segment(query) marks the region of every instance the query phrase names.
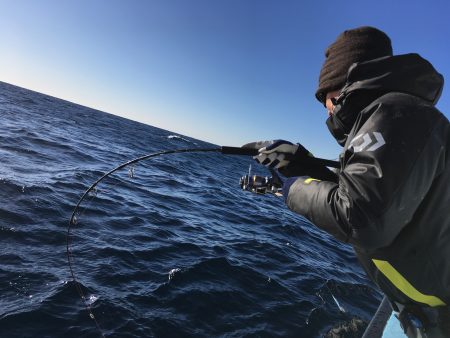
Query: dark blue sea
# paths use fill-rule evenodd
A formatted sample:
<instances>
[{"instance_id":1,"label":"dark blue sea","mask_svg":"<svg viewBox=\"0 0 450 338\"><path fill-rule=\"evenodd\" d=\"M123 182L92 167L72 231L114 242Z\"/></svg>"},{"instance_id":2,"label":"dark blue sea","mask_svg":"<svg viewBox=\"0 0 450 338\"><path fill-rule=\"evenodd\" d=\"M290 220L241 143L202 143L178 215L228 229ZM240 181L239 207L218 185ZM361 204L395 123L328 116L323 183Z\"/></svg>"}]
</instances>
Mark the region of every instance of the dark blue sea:
<instances>
[{"instance_id":1,"label":"dark blue sea","mask_svg":"<svg viewBox=\"0 0 450 338\"><path fill-rule=\"evenodd\" d=\"M358 337L382 299L375 287L367 280L350 247L338 242L286 208L281 198L271 195L257 195L239 189L239 178L248 172L249 165L267 175L251 158L215 153L184 153L159 156L123 168L100 182L84 199L71 226L69 241L75 281L69 269L67 247L69 219L83 192L104 173L129 160L143 155L166 150L216 147L205 142L0 82L0 337L323 337ZM95 319L91 319L86 306L90 308ZM356 334L350 328L359 327ZM84 303L79 291L86 297Z\"/></svg>"}]
</instances>

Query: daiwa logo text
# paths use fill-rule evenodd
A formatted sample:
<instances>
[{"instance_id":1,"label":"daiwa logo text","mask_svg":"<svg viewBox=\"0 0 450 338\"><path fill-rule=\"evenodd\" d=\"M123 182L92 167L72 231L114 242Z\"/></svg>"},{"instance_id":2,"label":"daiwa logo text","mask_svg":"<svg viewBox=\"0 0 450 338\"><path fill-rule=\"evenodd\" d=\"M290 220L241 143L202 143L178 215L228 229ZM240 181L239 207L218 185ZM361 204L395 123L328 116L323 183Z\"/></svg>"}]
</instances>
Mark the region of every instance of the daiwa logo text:
<instances>
[{"instance_id":1,"label":"daiwa logo text","mask_svg":"<svg viewBox=\"0 0 450 338\"><path fill-rule=\"evenodd\" d=\"M385 144L385 140L380 132L370 132L366 133L356 136L351 142L349 148L352 147L354 152L369 151L374 151L376 150Z\"/></svg>"}]
</instances>

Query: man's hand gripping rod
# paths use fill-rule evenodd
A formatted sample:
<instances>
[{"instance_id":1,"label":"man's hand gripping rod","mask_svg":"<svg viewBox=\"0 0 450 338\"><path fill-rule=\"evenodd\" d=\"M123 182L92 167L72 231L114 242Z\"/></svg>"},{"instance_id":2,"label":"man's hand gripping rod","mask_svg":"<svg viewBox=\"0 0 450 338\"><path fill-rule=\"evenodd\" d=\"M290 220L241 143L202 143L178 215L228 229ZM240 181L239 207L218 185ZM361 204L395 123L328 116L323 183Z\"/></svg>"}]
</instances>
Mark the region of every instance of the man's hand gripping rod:
<instances>
[{"instance_id":1,"label":"man's hand gripping rod","mask_svg":"<svg viewBox=\"0 0 450 338\"><path fill-rule=\"evenodd\" d=\"M237 147L223 146L221 148L221 153L224 154L241 155L254 156L258 155L260 149L266 146L268 142L252 142L254 143L249 143L241 147ZM340 168L340 165L338 161L329 160L325 159L307 156L301 158L297 158L296 161L300 163L309 164L323 165L329 167L336 168ZM294 156L291 154L286 154L286 159L291 160Z\"/></svg>"}]
</instances>

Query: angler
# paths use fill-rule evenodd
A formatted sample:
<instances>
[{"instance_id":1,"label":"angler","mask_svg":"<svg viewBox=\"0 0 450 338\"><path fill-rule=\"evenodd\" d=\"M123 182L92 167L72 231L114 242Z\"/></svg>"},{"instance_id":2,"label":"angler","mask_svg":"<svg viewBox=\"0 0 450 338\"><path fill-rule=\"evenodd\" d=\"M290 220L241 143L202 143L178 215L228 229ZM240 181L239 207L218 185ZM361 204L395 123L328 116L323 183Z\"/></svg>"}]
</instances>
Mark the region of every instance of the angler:
<instances>
[{"instance_id":1,"label":"angler","mask_svg":"<svg viewBox=\"0 0 450 338\"><path fill-rule=\"evenodd\" d=\"M256 160L288 177L283 185L283 193L287 206L339 240L352 244L361 264L369 276L387 296L408 337L450 337L450 133L449 120L435 107L443 87L443 78L430 63L417 54L393 55L390 38L383 32L373 27L361 27L343 32L325 51L325 61L321 70L316 97L328 110L327 126L343 149L340 155L340 168L334 173L324 167L319 171L310 166L304 166L298 161L311 155L302 145L279 140L261 144Z\"/></svg>"}]
</instances>

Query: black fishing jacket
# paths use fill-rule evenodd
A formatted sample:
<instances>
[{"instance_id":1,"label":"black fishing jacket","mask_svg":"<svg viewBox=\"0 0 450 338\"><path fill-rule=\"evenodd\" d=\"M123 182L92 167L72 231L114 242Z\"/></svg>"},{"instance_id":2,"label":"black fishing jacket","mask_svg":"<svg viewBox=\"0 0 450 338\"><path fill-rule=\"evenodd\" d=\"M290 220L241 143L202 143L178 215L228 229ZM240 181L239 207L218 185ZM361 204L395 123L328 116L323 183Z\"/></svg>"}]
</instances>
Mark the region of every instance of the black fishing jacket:
<instances>
[{"instance_id":1,"label":"black fishing jacket","mask_svg":"<svg viewBox=\"0 0 450 338\"><path fill-rule=\"evenodd\" d=\"M362 265L370 277L391 300L405 305L436 306L450 305L450 129L448 119L434 107L442 91L443 77L435 71L431 64L415 53L377 59L352 65L349 70L346 84L338 99L334 114L327 122L331 132L344 148L340 156L341 167L332 180L317 180L313 177L298 178L290 187L286 202L289 208L306 217L317 226L342 241L352 244Z\"/></svg>"}]
</instances>

